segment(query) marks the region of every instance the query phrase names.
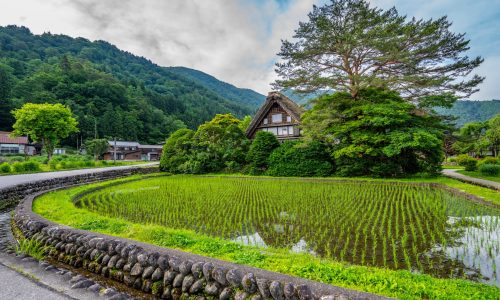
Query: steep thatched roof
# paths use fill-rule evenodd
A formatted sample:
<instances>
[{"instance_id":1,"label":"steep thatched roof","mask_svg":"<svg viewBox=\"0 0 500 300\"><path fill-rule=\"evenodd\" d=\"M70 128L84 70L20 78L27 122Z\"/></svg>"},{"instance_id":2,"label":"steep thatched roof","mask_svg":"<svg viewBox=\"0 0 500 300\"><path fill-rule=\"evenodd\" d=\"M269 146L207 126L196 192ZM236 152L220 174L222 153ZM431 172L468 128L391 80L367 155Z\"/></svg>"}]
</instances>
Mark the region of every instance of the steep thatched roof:
<instances>
[{"instance_id":1,"label":"steep thatched roof","mask_svg":"<svg viewBox=\"0 0 500 300\"><path fill-rule=\"evenodd\" d=\"M246 136L250 137L253 135L258 126L271 108L275 104L279 105L294 119L298 122L300 122L302 113L306 110L297 104L289 98L278 92L272 90L268 95L264 103L257 112L249 126L246 132Z\"/></svg>"}]
</instances>

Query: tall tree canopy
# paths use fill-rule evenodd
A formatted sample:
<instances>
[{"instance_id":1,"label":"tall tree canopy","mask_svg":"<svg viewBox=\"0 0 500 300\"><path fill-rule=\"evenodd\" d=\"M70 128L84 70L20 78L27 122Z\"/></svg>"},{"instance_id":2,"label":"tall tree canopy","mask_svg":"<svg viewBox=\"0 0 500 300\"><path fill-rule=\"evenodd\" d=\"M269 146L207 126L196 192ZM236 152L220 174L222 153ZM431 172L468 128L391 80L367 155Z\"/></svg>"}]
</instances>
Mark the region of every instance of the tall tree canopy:
<instances>
[{"instance_id":1,"label":"tall tree canopy","mask_svg":"<svg viewBox=\"0 0 500 300\"><path fill-rule=\"evenodd\" d=\"M303 117L303 125L304 133L308 139L322 141L330 147L330 153L335 162L338 175L345 176L372 175L386 177L395 177L422 172L437 173L440 169L440 165L443 158L443 132L445 128L438 117L425 113L403 99L395 92L371 88L360 90L357 102L352 100L351 94L344 92L340 92L317 99L313 108L305 113Z\"/></svg>"},{"instance_id":2,"label":"tall tree canopy","mask_svg":"<svg viewBox=\"0 0 500 300\"><path fill-rule=\"evenodd\" d=\"M394 7L388 10L370 7L369 2L365 0L332 0L331 3L320 7L314 6L307 22L301 22L295 33L293 41L283 41L279 55L283 61L277 64L277 72L281 79L276 81L275 86L279 88L292 88L298 91L311 92L323 89L349 92L353 98L358 98L360 90L366 87L381 87L395 90L405 98L416 100L427 96L446 95L444 103L448 106L455 97L465 97L477 91L477 86L485 79L477 75L469 76L474 68L478 67L483 61L482 57L469 58L464 54L469 48L469 43L464 34L457 34L450 31L451 22L445 16L435 20L409 19L400 15Z\"/></svg>"},{"instance_id":3,"label":"tall tree canopy","mask_svg":"<svg viewBox=\"0 0 500 300\"><path fill-rule=\"evenodd\" d=\"M69 108L61 104L40 104L26 103L19 109L13 111L16 121L13 127L14 129L13 134L17 136L28 135L33 141L42 143L42 146L46 148L47 154L50 160L54 149L61 139L67 137L72 133L78 131L77 127L78 123Z\"/></svg>"}]
</instances>

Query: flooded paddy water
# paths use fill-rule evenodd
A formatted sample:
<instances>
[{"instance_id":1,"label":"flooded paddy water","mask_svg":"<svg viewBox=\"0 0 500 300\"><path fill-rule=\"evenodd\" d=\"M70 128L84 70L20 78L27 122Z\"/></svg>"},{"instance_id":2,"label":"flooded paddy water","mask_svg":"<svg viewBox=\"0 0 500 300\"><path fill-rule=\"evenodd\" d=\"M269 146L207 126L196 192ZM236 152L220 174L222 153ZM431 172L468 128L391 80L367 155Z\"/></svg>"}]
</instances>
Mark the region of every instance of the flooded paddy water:
<instances>
[{"instance_id":1,"label":"flooded paddy water","mask_svg":"<svg viewBox=\"0 0 500 300\"><path fill-rule=\"evenodd\" d=\"M500 209L473 202L462 197L426 184L416 184L359 181L339 181L300 179L278 179L177 176L141 180L107 187L82 196L77 204L82 207L106 216L119 217L138 223L151 223L173 228L194 230L199 233L222 238L257 247L285 248L292 252L306 252L316 256L359 265L383 267L393 269L403 269L445 278L464 278L500 286L500 276L497 268L500 264Z\"/></svg>"}]
</instances>

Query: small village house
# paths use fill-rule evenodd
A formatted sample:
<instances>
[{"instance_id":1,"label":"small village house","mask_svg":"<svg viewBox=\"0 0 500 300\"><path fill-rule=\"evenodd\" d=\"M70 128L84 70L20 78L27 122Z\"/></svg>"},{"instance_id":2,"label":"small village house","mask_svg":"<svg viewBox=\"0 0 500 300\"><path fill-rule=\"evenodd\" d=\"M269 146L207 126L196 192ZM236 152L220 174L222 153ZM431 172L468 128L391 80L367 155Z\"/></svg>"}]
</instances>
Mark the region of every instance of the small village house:
<instances>
[{"instance_id":1,"label":"small village house","mask_svg":"<svg viewBox=\"0 0 500 300\"><path fill-rule=\"evenodd\" d=\"M267 97L264 103L257 112L247 130L246 134L249 139L253 139L257 131L265 131L270 132L275 135L280 142L288 140L294 140L299 138L301 134L299 127L302 113L306 110L279 92L270 92Z\"/></svg>"},{"instance_id":2,"label":"small village house","mask_svg":"<svg viewBox=\"0 0 500 300\"><path fill-rule=\"evenodd\" d=\"M158 161L161 156L163 145L141 145L140 143L131 141L108 141L109 145L109 151L103 155L104 160L113 160L116 154L116 160L135 160L154 161Z\"/></svg>"},{"instance_id":3,"label":"small village house","mask_svg":"<svg viewBox=\"0 0 500 300\"><path fill-rule=\"evenodd\" d=\"M32 155L36 154L36 150L34 146L30 144L27 136L15 137L10 137L11 132L0 131L0 155L12 154L25 155Z\"/></svg>"}]
</instances>

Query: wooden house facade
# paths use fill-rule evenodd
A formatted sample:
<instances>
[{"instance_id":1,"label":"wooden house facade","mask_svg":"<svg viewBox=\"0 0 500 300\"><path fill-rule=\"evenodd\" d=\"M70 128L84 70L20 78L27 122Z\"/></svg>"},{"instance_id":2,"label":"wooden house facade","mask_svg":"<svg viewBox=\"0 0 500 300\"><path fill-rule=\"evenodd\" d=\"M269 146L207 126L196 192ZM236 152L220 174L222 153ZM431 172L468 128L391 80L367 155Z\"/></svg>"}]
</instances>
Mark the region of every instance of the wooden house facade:
<instances>
[{"instance_id":1,"label":"wooden house facade","mask_svg":"<svg viewBox=\"0 0 500 300\"><path fill-rule=\"evenodd\" d=\"M270 92L264 103L257 112L247 130L246 134L249 139L253 139L255 135L258 131L265 131L273 133L281 143L282 141L298 139L301 134L299 126L302 114L305 110L287 97L278 92Z\"/></svg>"}]
</instances>

